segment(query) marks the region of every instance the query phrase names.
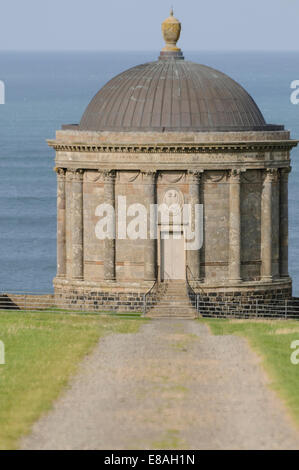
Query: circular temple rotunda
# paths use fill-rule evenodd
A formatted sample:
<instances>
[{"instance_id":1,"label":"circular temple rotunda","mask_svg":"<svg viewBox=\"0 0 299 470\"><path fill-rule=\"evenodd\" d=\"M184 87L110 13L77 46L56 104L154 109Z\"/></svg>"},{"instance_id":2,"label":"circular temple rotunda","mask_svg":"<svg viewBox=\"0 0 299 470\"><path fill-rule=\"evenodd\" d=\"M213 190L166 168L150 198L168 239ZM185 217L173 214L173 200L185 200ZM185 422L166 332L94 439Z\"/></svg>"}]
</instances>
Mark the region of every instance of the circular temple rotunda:
<instances>
[{"instance_id":1,"label":"circular temple rotunda","mask_svg":"<svg viewBox=\"0 0 299 470\"><path fill-rule=\"evenodd\" d=\"M56 167L58 182L57 276L54 280L56 305L125 311L139 311L143 309L145 296L150 295L158 302L167 284L185 285L188 292L196 293L208 302L222 305L233 298L282 300L292 296L292 282L288 272L288 178L290 170L290 151L297 143L283 126L268 124L251 96L237 83L226 75L209 67L185 60L177 44L182 26L172 13L163 23L162 30L166 44L157 61L136 66L114 77L96 94L87 107L78 125L64 125L48 144L56 150ZM191 224L200 234L201 244L186 250L186 221L176 222L173 214L166 224L157 217L150 221L151 207L175 200L179 206L201 207L199 224ZM129 225L136 215L136 207L145 208L145 236L128 236L124 224ZM109 236L102 236L99 232L103 207L111 207Z\"/></svg>"}]
</instances>

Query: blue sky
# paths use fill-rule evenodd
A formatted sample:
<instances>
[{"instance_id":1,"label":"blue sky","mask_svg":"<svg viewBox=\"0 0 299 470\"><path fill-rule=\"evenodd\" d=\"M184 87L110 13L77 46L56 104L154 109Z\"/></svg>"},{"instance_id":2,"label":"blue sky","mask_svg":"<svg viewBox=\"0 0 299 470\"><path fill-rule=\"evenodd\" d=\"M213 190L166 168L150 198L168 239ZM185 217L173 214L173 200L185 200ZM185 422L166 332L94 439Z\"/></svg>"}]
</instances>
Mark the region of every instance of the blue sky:
<instances>
[{"instance_id":1,"label":"blue sky","mask_svg":"<svg viewBox=\"0 0 299 470\"><path fill-rule=\"evenodd\" d=\"M179 46L185 50L299 50L299 0L104 0L2 0L0 8L0 50L161 50L162 42L160 29L161 23L168 15L171 3L174 7L175 16L181 20L183 29Z\"/></svg>"}]
</instances>

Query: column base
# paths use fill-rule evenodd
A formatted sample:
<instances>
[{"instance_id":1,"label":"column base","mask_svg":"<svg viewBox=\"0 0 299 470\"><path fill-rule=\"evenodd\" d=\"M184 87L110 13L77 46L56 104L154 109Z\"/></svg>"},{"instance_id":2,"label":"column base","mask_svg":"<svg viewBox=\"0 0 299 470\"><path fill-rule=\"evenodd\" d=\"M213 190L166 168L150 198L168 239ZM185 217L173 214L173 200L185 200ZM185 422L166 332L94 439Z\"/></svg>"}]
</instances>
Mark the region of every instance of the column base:
<instances>
[{"instance_id":1,"label":"column base","mask_svg":"<svg viewBox=\"0 0 299 470\"><path fill-rule=\"evenodd\" d=\"M238 283L236 284L238 284L243 282L241 278L231 278L233 279L229 279L229 283L234 284Z\"/></svg>"},{"instance_id":2,"label":"column base","mask_svg":"<svg viewBox=\"0 0 299 470\"><path fill-rule=\"evenodd\" d=\"M261 279L261 281L268 282L272 282L273 280L273 276L262 276Z\"/></svg>"}]
</instances>

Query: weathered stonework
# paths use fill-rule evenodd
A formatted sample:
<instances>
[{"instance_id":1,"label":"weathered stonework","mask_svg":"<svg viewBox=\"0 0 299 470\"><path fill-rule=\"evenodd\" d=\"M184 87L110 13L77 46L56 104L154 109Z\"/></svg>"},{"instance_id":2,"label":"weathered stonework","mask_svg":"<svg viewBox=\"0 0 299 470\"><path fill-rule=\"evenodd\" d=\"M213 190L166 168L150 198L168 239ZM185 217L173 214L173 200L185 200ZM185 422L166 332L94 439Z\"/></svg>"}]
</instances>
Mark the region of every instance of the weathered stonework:
<instances>
[{"instance_id":1,"label":"weathered stonework","mask_svg":"<svg viewBox=\"0 0 299 470\"><path fill-rule=\"evenodd\" d=\"M288 176L290 169L290 150L298 144L282 126L268 125L254 102L244 89L220 72L183 60L183 56L173 41L178 37L180 25L171 15L164 25L168 43L158 62L130 69L103 87L87 107L79 125L64 126L48 144L55 149L58 186L57 276L54 281L56 305L96 310L142 311L146 295L155 303L163 292L162 281L183 278L191 296L198 296L202 309L218 304L217 308L233 299L273 300L291 297L291 280L288 273ZM171 218L168 228L173 240L167 244L163 238L167 225L158 215L153 228L149 218L151 205L166 203L171 194L178 201L179 211L184 204L190 204L192 215L199 204L203 205L203 246L183 254L178 252L184 245L175 243L175 235L182 233L186 237L187 228L195 229L193 216L190 226L183 220L178 227ZM125 198L127 207L138 203L147 209L146 239L128 239L123 233L124 220L118 209ZM96 235L100 217L99 208L103 203L113 208L111 229L115 237L102 239ZM177 270L168 260L172 255L180 266Z\"/></svg>"},{"instance_id":2,"label":"weathered stonework","mask_svg":"<svg viewBox=\"0 0 299 470\"><path fill-rule=\"evenodd\" d=\"M252 291L245 284L253 282L264 286L261 292L270 291L274 299L276 287L270 281L284 279L288 284L284 291L290 296L291 282L288 277L287 258L287 180L290 169L289 150L296 143L286 139L287 135L280 132L271 134L273 141L267 144L278 144L277 138L283 137L284 154L282 159L281 148L271 150L271 157L263 150L258 150L251 134L251 152L247 155L237 152L231 153L232 142L221 152L227 164L220 164L215 153L179 153L180 167L174 170L173 155L166 146L164 153L159 149L159 160L153 160L154 152L142 152L142 159L147 162L146 169L140 160L140 153L124 153L129 157L126 168L119 162L117 153L109 153L109 168L102 162L95 143L95 134L91 135L94 144L96 161L90 169L86 163L86 154L76 151L68 151L67 160L64 152L57 150L56 163L58 170L58 247L59 269L54 288L61 299L64 290L59 285L59 278L68 280L68 300L71 292L78 292L72 285L72 279L78 279L99 284L106 280L118 287L118 293L114 295L116 308L125 308L124 296L121 284L132 283L141 287L135 295L137 304L130 305L130 309L140 308L140 300L159 276L160 265L159 252L159 240L98 240L95 235L95 227L98 220L95 214L97 205L107 202L117 209L117 196L125 196L128 204L139 202L146 207L155 202L161 204L168 188L176 188L182 195L185 202L202 203L204 208L204 245L199 252L187 252L187 263L192 273L192 280L197 280L193 289L208 293L231 292L231 284L234 292L238 292L240 287L250 296ZM58 131L54 147L78 138L78 133L69 131ZM212 141L211 147L215 147L219 134L203 136L206 141ZM80 244L83 236L84 269L82 274ZM99 305L103 305L109 291L104 289ZM255 136L257 142L268 137L257 132ZM88 288L84 288L81 297L88 298ZM145 135L141 133L137 138L144 143ZM181 137L186 147L187 132ZM248 139L248 134L244 133L242 140ZM160 141L162 136L158 134L155 139ZM77 211L72 207L76 200ZM97 132L98 141L103 137ZM70 207L70 214L63 206ZM136 133L130 138L137 140ZM118 135L118 140L123 140L123 136ZM150 140L156 137L151 133ZM251 156L254 150L255 161ZM81 136L87 138L86 132ZM83 209L83 215L78 214Z\"/></svg>"}]
</instances>

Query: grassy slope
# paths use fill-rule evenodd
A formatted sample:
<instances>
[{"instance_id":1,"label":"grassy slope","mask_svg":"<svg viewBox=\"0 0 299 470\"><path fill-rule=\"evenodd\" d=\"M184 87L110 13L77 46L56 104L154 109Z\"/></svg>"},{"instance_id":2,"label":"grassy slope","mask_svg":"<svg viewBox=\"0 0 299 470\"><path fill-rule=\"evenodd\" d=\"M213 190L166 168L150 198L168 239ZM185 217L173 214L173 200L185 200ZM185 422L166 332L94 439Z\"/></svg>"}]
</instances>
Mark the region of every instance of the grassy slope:
<instances>
[{"instance_id":1,"label":"grassy slope","mask_svg":"<svg viewBox=\"0 0 299 470\"><path fill-rule=\"evenodd\" d=\"M110 318L97 315L89 315L54 313L21 313L0 313L0 338L5 344L5 365L0 365L0 449L15 449L18 445L18 439L30 430L32 423L44 412L51 408L52 404L68 381L70 375L74 373L80 360L91 350L101 336L110 333L129 333L137 331L143 320L139 319L132 319Z\"/></svg>"},{"instance_id":2,"label":"grassy slope","mask_svg":"<svg viewBox=\"0 0 299 470\"><path fill-rule=\"evenodd\" d=\"M250 344L257 353L262 357L264 366L271 380L271 385L284 400L296 422L299 424L299 365L293 365L290 360L290 356L293 351L290 347L292 340L299 340L299 322L291 321L245 321L213 320L207 319L203 321L210 326L213 334L220 335L236 334L247 338Z\"/></svg>"}]
</instances>

